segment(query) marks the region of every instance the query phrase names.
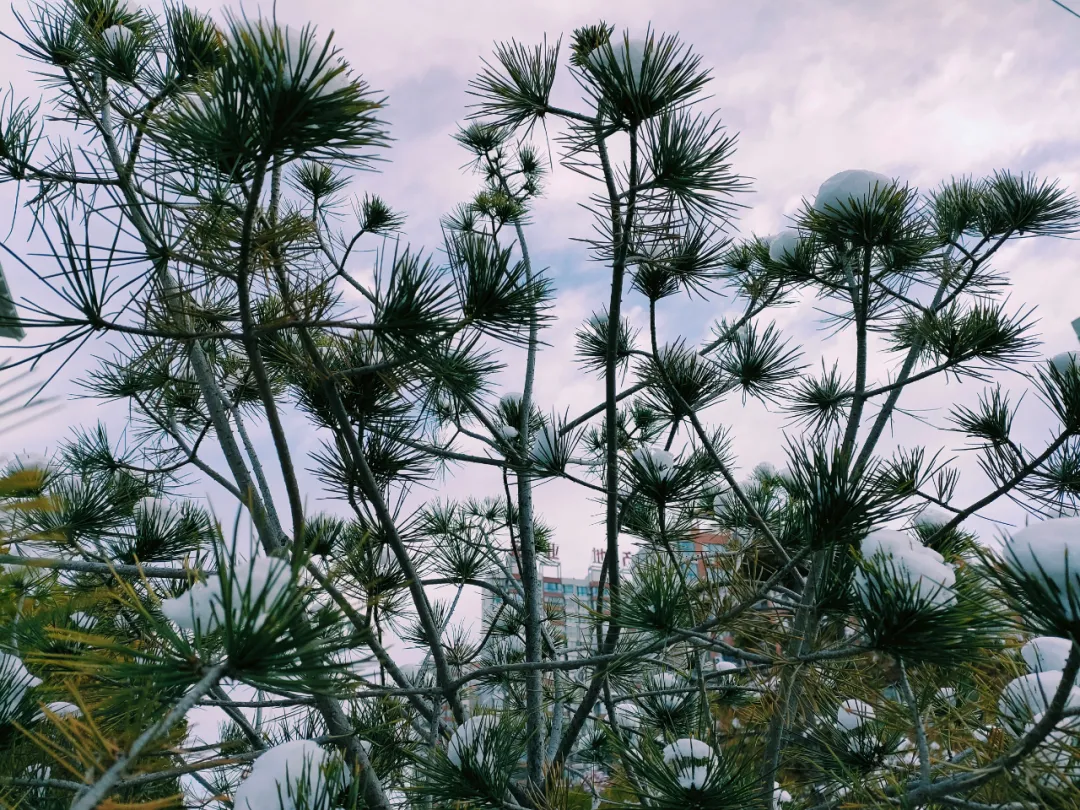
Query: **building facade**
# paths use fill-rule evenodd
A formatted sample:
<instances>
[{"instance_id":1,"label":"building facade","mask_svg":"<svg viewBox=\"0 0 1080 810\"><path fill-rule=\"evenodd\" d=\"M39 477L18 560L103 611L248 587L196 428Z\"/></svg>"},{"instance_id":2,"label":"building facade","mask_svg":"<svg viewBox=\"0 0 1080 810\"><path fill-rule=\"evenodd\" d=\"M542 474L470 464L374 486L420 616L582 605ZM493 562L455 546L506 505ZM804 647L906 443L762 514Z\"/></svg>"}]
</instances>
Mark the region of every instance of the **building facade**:
<instances>
[{"instance_id":1,"label":"building facade","mask_svg":"<svg viewBox=\"0 0 1080 810\"><path fill-rule=\"evenodd\" d=\"M568 576L564 574L557 546L552 546L549 555L541 559L541 583L542 595L549 620L548 630L564 642L568 653L596 650L596 626L591 620L596 612L604 550L599 548L592 549L592 560L584 576ZM715 553L721 550L727 539L724 535L698 531L691 538L680 543L674 550L683 562L688 581L706 577L708 569L715 564ZM520 574L513 553L506 552L501 568L516 582L511 582L505 575L494 578L491 582L504 593L520 598ZM482 600L485 624L493 619L503 600L495 592L484 589ZM644 552L624 551L620 567L632 579L634 565Z\"/></svg>"}]
</instances>

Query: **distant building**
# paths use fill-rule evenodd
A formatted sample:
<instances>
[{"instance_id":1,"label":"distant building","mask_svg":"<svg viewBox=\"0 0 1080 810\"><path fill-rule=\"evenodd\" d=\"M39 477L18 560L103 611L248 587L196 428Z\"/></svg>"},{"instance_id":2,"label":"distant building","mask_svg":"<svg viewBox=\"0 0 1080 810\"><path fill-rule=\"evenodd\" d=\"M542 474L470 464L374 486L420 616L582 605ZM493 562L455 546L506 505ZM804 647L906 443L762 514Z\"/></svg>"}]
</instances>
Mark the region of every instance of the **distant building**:
<instances>
[{"instance_id":1,"label":"distant building","mask_svg":"<svg viewBox=\"0 0 1080 810\"><path fill-rule=\"evenodd\" d=\"M595 649L595 625L590 623L591 611L595 611L600 581L600 574L605 552L600 548L593 548L591 562L584 577L564 576L557 546L552 546L549 555L541 559L541 583L542 595L549 614L554 618L547 625L564 639L569 651ZM699 532L673 549L683 559L688 580L705 578L709 567L715 564L714 552L727 541L726 536L707 532ZM502 603L502 598L488 590L484 590L482 598L482 614L486 623L492 619ZM627 550L623 552L620 569L632 578L635 563L642 551L635 552ZM520 600L520 589L504 577L497 577L492 581L502 592ZM508 552L503 559L503 567L520 586L520 574L513 554Z\"/></svg>"},{"instance_id":2,"label":"distant building","mask_svg":"<svg viewBox=\"0 0 1080 810\"><path fill-rule=\"evenodd\" d=\"M550 554L542 559L540 567L542 596L550 614L556 618L548 626L566 640L566 646L572 650L590 646L586 636L592 629L589 623L589 610L595 608L598 594L602 557L601 550L594 550L594 560L583 578L563 577L561 563L558 557L558 547L552 547ZM506 552L502 566L513 578L517 585L504 577L495 578L492 583L504 593L520 601L520 573L513 553ZM483 615L485 622L492 620L504 601L501 597L489 590L483 590ZM631 561L629 552L626 556L626 562Z\"/></svg>"}]
</instances>

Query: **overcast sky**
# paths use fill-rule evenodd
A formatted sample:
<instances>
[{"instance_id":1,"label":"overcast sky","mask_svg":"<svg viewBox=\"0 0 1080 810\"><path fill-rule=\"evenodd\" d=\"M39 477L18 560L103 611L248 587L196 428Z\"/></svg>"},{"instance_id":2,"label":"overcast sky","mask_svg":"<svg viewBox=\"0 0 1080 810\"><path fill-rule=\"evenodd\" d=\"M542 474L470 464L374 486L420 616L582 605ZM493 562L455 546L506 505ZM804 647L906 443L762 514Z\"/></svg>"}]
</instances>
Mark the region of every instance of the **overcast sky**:
<instances>
[{"instance_id":1,"label":"overcast sky","mask_svg":"<svg viewBox=\"0 0 1080 810\"><path fill-rule=\"evenodd\" d=\"M355 191L375 191L408 215L407 236L414 244L437 248L439 217L476 190L476 180L461 171L466 156L449 138L466 113L467 85L496 40L517 39L527 44L568 36L574 27L602 19L639 37L647 28L680 34L713 70L710 101L740 140L733 167L753 181L736 229L741 233L772 234L829 175L848 168L874 169L927 189L954 175L981 175L1004 168L1058 178L1071 190L1080 187L1077 159L1080 148L1080 22L1047 0L818 0L814 2L725 0L607 1L403 0L397 3L280 0L276 13L287 24L315 23L322 34L332 30L348 61L390 100L385 116L396 139L380 174L363 177ZM579 412L599 402L600 385L576 372L571 362L575 327L606 302L607 271L587 261L578 242L590 225L578 206L593 189L557 164L528 232L535 263L547 268L559 292L556 323L545 336L551 346L541 358L537 398L543 408ZM1036 305L1047 355L1077 347L1068 323L1080 314L1080 244L1043 240L1012 247L999 256L1015 282L1012 302ZM537 505L556 533L566 574L581 574L602 537L596 505L567 484L544 484ZM710 420L730 425L743 471L762 461L783 463L783 420L753 402L744 407L737 398L709 413ZM850 338L822 339L812 301L777 314L777 322L805 347L806 361L817 366L822 356L852 366ZM99 414L115 424L117 413L80 404L17 434L0 451L46 451L74 424L90 424ZM671 298L662 304L661 331L669 339L681 333L692 342L707 334L710 321L728 312L725 300L701 304ZM981 386L928 382L911 393L906 405L935 425L956 402L973 403ZM36 94L27 63L8 41L0 41L0 73L21 95ZM915 419L900 418L893 439L904 446L922 442L950 451L959 447L959 437L938 435ZM497 481L468 469L432 493L497 495ZM1023 440L1038 448L1050 428L1031 397L1017 425ZM5 260L15 295L36 298L42 291ZM985 492L986 484L974 470L961 485L961 506ZM15 198L11 185L0 187L0 236L5 235ZM300 451L315 449L317 440L298 418L289 428ZM564 72L555 93L566 105L574 105L576 85ZM18 217L9 246L24 245L30 222ZM13 35L19 30L10 10L0 8L0 30ZM629 295L629 317L641 324L643 298ZM50 389L61 398L73 390L66 374ZM883 359L871 369L881 381L892 367ZM1016 520L1017 512L1002 504L991 515ZM511 369L506 390L520 390L519 370ZM323 508L313 485L309 487L311 509ZM976 522L972 527L991 533L994 527ZM100 343L86 353L107 354Z\"/></svg>"}]
</instances>

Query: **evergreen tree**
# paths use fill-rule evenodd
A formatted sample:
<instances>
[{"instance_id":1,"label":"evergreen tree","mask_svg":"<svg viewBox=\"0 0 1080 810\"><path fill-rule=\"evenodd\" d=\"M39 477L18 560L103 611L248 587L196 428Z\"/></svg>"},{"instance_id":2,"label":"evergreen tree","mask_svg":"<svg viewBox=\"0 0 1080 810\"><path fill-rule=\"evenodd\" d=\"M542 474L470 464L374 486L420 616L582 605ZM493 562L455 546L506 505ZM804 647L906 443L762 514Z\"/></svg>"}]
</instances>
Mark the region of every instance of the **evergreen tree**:
<instances>
[{"instance_id":1,"label":"evergreen tree","mask_svg":"<svg viewBox=\"0 0 1080 810\"><path fill-rule=\"evenodd\" d=\"M956 504L957 467L918 446L885 452L882 439L912 385L938 375L976 384L1037 358L1031 310L1010 303L994 254L1018 238L1065 236L1080 226L1078 202L1054 182L1006 172L952 180L928 192L867 171L829 177L785 232L770 239L729 237L745 182L733 168L734 140L707 106L709 73L680 38L650 31L640 40L603 23L574 31L568 45L503 43L470 86L477 103L458 135L480 189L443 220L445 261L400 243L404 218L379 197L360 196L345 227L345 192L388 146L380 99L321 32L233 14L221 25L182 5L156 15L120 0L60 0L21 18L20 43L49 92L48 111L9 99L0 118L0 173L32 190L26 207L55 264L22 250L8 253L40 282L32 295L18 290L0 328L29 335L15 368L109 340L113 350L82 381L87 395L129 406L123 440L85 425L47 462L12 459L0 483L4 553L0 558L0 802L9 807L438 807L547 808L611 804L669 808L1074 807L1080 794L1075 715L1080 714L1080 580L1068 564L1079 538L1080 366L1072 353L1039 363L1027 377L1052 434L1044 447L1023 447L1011 434L1018 405L989 385L975 407L954 406L948 428L969 438L990 487L974 504ZM549 413L534 374L558 298L527 248L532 205L557 164L592 180L590 257L611 274L610 300L577 330L580 371L604 379L604 401L576 416ZM539 569L552 537L531 502L534 483L558 477L575 483L602 504L606 548L585 649L561 634L542 597ZM791 418L786 465L739 480L724 428L703 422L707 408L733 396L783 407ZM815 296L854 355L853 376L837 364L809 370L769 316L773 309ZM688 296L730 296L743 310L702 345L659 339L656 313ZM461 501L418 500L416 490L448 467L497 467L504 487ZM993 551L962 522L1002 497L1020 503L1036 520ZM493 591L500 607L471 633L430 590L442 584ZM324 442L312 459L300 459L283 419L300 413ZM321 495L341 500L339 514L313 512L299 469L314 464ZM583 90L577 110L552 105L552 86L565 67ZM212 485L236 517L222 516L184 494L193 481ZM216 706L230 719L208 739L188 721L195 707ZM424 652L425 664L412 672L387 652L388 634ZM519 394L495 390L510 353L525 359ZM702 560L688 559L685 548L702 529L727 537ZM621 309L629 299L648 302L648 334L635 334ZM363 242L379 246L376 273L364 279L350 259ZM557 155L546 156L530 139L547 122L558 122ZM631 569L622 564L628 536L641 548ZM257 421L271 436L265 449L247 431ZM205 460L216 443L225 468Z\"/></svg>"}]
</instances>

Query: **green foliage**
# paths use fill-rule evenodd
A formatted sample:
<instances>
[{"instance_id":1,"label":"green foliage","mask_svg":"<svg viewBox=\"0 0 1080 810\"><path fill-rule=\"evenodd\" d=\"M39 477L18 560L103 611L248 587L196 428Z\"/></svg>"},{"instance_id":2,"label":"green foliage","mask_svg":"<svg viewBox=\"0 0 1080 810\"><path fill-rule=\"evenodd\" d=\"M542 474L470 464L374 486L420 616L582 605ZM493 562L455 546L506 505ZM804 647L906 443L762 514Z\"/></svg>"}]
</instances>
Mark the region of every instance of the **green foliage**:
<instances>
[{"instance_id":1,"label":"green foliage","mask_svg":"<svg viewBox=\"0 0 1080 810\"><path fill-rule=\"evenodd\" d=\"M963 667L977 661L989 647L993 647L1008 625L996 595L986 584L979 572L968 565L958 571L955 587L940 592L940 603L927 599L926 588L897 573L896 566L890 562L874 560L862 562L864 584L859 586L860 596L853 601L854 615L859 619L871 648L892 655L912 664L932 664L944 667Z\"/></svg>"},{"instance_id":2,"label":"green foliage","mask_svg":"<svg viewBox=\"0 0 1080 810\"><path fill-rule=\"evenodd\" d=\"M548 112L548 101L556 75L559 53L559 44L549 48L546 42L542 45L529 48L516 42L497 44L494 57L495 64L484 61L485 68L470 84L470 94L479 99L474 116L493 118L496 126L504 126L515 129L543 117Z\"/></svg>"},{"instance_id":3,"label":"green foliage","mask_svg":"<svg viewBox=\"0 0 1080 810\"><path fill-rule=\"evenodd\" d=\"M436 750L418 764L421 778L414 789L418 795L430 797L437 806L442 807L458 804L482 807L501 807L512 775L523 753L524 744L522 724L510 718L480 715L480 722L471 738L459 747L459 764L453 763L444 751Z\"/></svg>"},{"instance_id":4,"label":"green foliage","mask_svg":"<svg viewBox=\"0 0 1080 810\"><path fill-rule=\"evenodd\" d=\"M643 43L631 40L628 33L614 40L609 39L584 58L580 70L586 91L596 102L599 112L616 126L627 129L635 128L648 119L672 112L698 94L709 78L708 72L700 67L701 59L674 36L664 35L658 37L648 32Z\"/></svg>"},{"instance_id":5,"label":"green foliage","mask_svg":"<svg viewBox=\"0 0 1080 810\"><path fill-rule=\"evenodd\" d=\"M231 177L249 179L272 160L283 162L302 157L364 165L370 158L363 150L384 145L386 136L374 114L383 104L373 98L366 83L353 77L328 40L320 46L310 26L298 33L284 31L263 21L232 17L228 21L226 54L206 87L176 101L163 119L159 137L162 147L178 161L188 161Z\"/></svg>"},{"instance_id":6,"label":"green foliage","mask_svg":"<svg viewBox=\"0 0 1080 810\"><path fill-rule=\"evenodd\" d=\"M609 321L605 312L598 314L594 313L576 333L577 342L576 355L581 366L600 375L606 372L609 338ZM625 372L635 348L636 333L625 318L619 324L618 333L615 337L617 363L621 371Z\"/></svg>"}]
</instances>

